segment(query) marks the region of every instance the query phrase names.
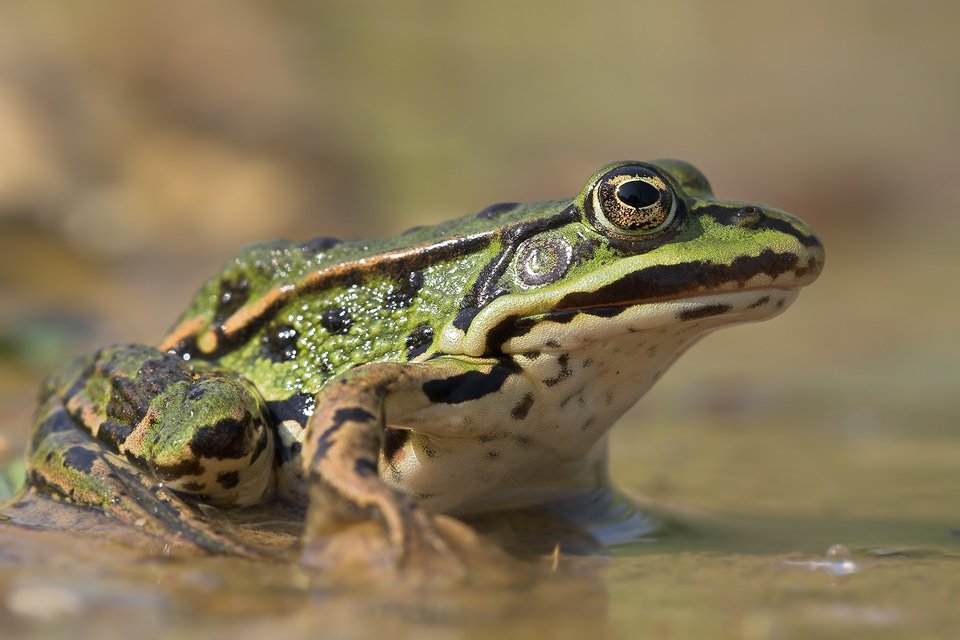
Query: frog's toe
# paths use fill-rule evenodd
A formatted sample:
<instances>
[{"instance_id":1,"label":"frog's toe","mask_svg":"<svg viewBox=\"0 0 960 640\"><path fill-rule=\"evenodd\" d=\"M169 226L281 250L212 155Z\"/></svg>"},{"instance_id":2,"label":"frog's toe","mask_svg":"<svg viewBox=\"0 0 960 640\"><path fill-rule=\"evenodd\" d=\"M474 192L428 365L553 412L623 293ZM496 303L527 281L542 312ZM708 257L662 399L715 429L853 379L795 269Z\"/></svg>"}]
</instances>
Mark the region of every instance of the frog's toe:
<instances>
[{"instance_id":1,"label":"frog's toe","mask_svg":"<svg viewBox=\"0 0 960 640\"><path fill-rule=\"evenodd\" d=\"M397 496L398 499L379 505L379 511L385 525L392 552L398 565L402 565L409 561L411 557L422 553L426 553L453 558L454 554L446 540L436 529L430 515L413 501L405 496Z\"/></svg>"},{"instance_id":2,"label":"frog's toe","mask_svg":"<svg viewBox=\"0 0 960 640\"><path fill-rule=\"evenodd\" d=\"M448 516L431 514L405 495L390 492L371 509L379 517L349 518L333 509L322 508L314 501L309 512L300 561L301 565L327 573L345 571L354 576L361 574L374 575L384 573L400 575L418 582L455 582L512 583L527 579L530 566L516 559L460 521Z\"/></svg>"},{"instance_id":3,"label":"frog's toe","mask_svg":"<svg viewBox=\"0 0 960 640\"><path fill-rule=\"evenodd\" d=\"M381 523L371 519L342 524L338 530L327 530L323 535L314 535L305 539L300 559L301 566L320 571L334 579L344 576L350 580L375 579L379 577L421 584L451 584L514 585L527 582L533 575L533 566L516 559L460 521L444 515L432 515L418 509L424 520L420 525L409 522L401 557L398 553L388 533Z\"/></svg>"}]
</instances>

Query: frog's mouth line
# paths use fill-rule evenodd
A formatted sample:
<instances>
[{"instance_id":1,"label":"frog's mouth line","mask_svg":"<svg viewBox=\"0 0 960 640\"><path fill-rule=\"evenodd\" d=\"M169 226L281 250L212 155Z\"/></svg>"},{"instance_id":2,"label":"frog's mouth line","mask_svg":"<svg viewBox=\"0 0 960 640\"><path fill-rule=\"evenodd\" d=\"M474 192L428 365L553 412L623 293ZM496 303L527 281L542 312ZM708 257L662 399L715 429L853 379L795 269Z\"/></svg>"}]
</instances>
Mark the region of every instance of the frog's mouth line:
<instances>
[{"instance_id":1,"label":"frog's mouth line","mask_svg":"<svg viewBox=\"0 0 960 640\"><path fill-rule=\"evenodd\" d=\"M710 261L694 261L676 264L656 265L629 273L595 290L569 293L558 300L551 311L584 310L595 308L620 307L706 295L711 291L722 293L724 288L735 282L741 291L772 288L793 289L810 284L819 274L822 264L816 255L810 255L805 263L801 263L801 256L796 253L778 253L768 248L755 256L740 256L727 265ZM794 279L788 284L779 286L767 284L756 287L747 287L747 282L759 275L766 275L773 281L791 271Z\"/></svg>"},{"instance_id":2,"label":"frog's mouth line","mask_svg":"<svg viewBox=\"0 0 960 640\"><path fill-rule=\"evenodd\" d=\"M786 308L799 291L799 286L788 287L767 285L714 293L647 299L629 300L615 305L593 306L574 309L553 310L545 313L521 317L512 316L504 319L489 332L487 344L491 346L502 346L511 339L525 337L539 325L547 323L555 325L567 325L584 316L613 320L632 309L643 307L649 323L659 328L665 325L664 317L681 323L722 316L733 312L742 314L756 310L757 319L774 315ZM651 306L662 305L667 307L655 314L650 312ZM634 326L633 331L641 330Z\"/></svg>"}]
</instances>

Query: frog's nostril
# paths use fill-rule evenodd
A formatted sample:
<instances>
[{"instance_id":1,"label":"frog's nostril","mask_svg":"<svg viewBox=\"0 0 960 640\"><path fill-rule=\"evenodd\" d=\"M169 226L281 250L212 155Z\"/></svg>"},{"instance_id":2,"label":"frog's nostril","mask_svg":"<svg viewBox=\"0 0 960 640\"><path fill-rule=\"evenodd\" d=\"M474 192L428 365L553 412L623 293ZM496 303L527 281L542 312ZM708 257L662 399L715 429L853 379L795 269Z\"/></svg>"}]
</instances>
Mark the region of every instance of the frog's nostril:
<instances>
[{"instance_id":1,"label":"frog's nostril","mask_svg":"<svg viewBox=\"0 0 960 640\"><path fill-rule=\"evenodd\" d=\"M762 212L760 208L756 206L751 205L742 208L733 214L732 221L737 225L745 228L754 229L758 227L762 219Z\"/></svg>"}]
</instances>

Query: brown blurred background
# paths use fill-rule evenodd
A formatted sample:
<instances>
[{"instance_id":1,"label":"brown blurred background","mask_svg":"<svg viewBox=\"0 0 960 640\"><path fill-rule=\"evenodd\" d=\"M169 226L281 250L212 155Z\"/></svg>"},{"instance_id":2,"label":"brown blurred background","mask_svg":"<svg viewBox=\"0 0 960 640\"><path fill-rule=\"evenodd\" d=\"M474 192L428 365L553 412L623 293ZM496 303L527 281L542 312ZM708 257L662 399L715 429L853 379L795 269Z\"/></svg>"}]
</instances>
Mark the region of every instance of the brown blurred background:
<instances>
[{"instance_id":1,"label":"brown blurred background","mask_svg":"<svg viewBox=\"0 0 960 640\"><path fill-rule=\"evenodd\" d=\"M719 196L767 203L797 214L816 228L827 244L827 272L782 319L714 336L692 352L637 411L653 424L648 442L639 430L623 430L613 464L645 469L627 483L649 492L720 507L735 494L738 509L777 505L783 486L732 476L716 459L771 466L803 486L807 467L790 468L787 454L806 433L819 433L828 469L835 441L841 466L860 459L879 479L895 473L904 442L936 437L939 451L957 452L958 326L956 237L960 154L960 4L947 1L679 2L414 2L90 1L79 3L6 0L0 3L0 459L17 457L24 444L39 379L67 355L116 341L158 342L202 281L246 243L280 237L381 236L477 211L492 202L568 197L603 163L620 159L683 158L704 170ZM783 424L783 432L748 432L746 441L760 448L725 451L729 430L704 450L697 449L698 426L678 435L669 422L677 415L733 425ZM945 509L958 477L944 455L952 477L931 490L926 509ZM870 459L871 442L891 453ZM915 484L929 486L919 464Z\"/></svg>"}]
</instances>

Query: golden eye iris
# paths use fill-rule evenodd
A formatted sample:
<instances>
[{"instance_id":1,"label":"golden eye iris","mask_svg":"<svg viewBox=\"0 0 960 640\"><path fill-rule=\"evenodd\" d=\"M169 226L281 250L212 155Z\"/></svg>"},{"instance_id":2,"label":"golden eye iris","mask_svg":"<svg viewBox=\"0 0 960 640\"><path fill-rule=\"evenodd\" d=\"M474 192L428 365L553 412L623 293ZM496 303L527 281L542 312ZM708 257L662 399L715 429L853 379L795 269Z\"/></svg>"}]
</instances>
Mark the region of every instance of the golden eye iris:
<instances>
[{"instance_id":1,"label":"golden eye iris","mask_svg":"<svg viewBox=\"0 0 960 640\"><path fill-rule=\"evenodd\" d=\"M661 177L641 167L623 167L612 171L600 178L594 192L596 217L612 231L634 235L648 234L664 227L672 220L675 209L675 200L672 190Z\"/></svg>"}]
</instances>

